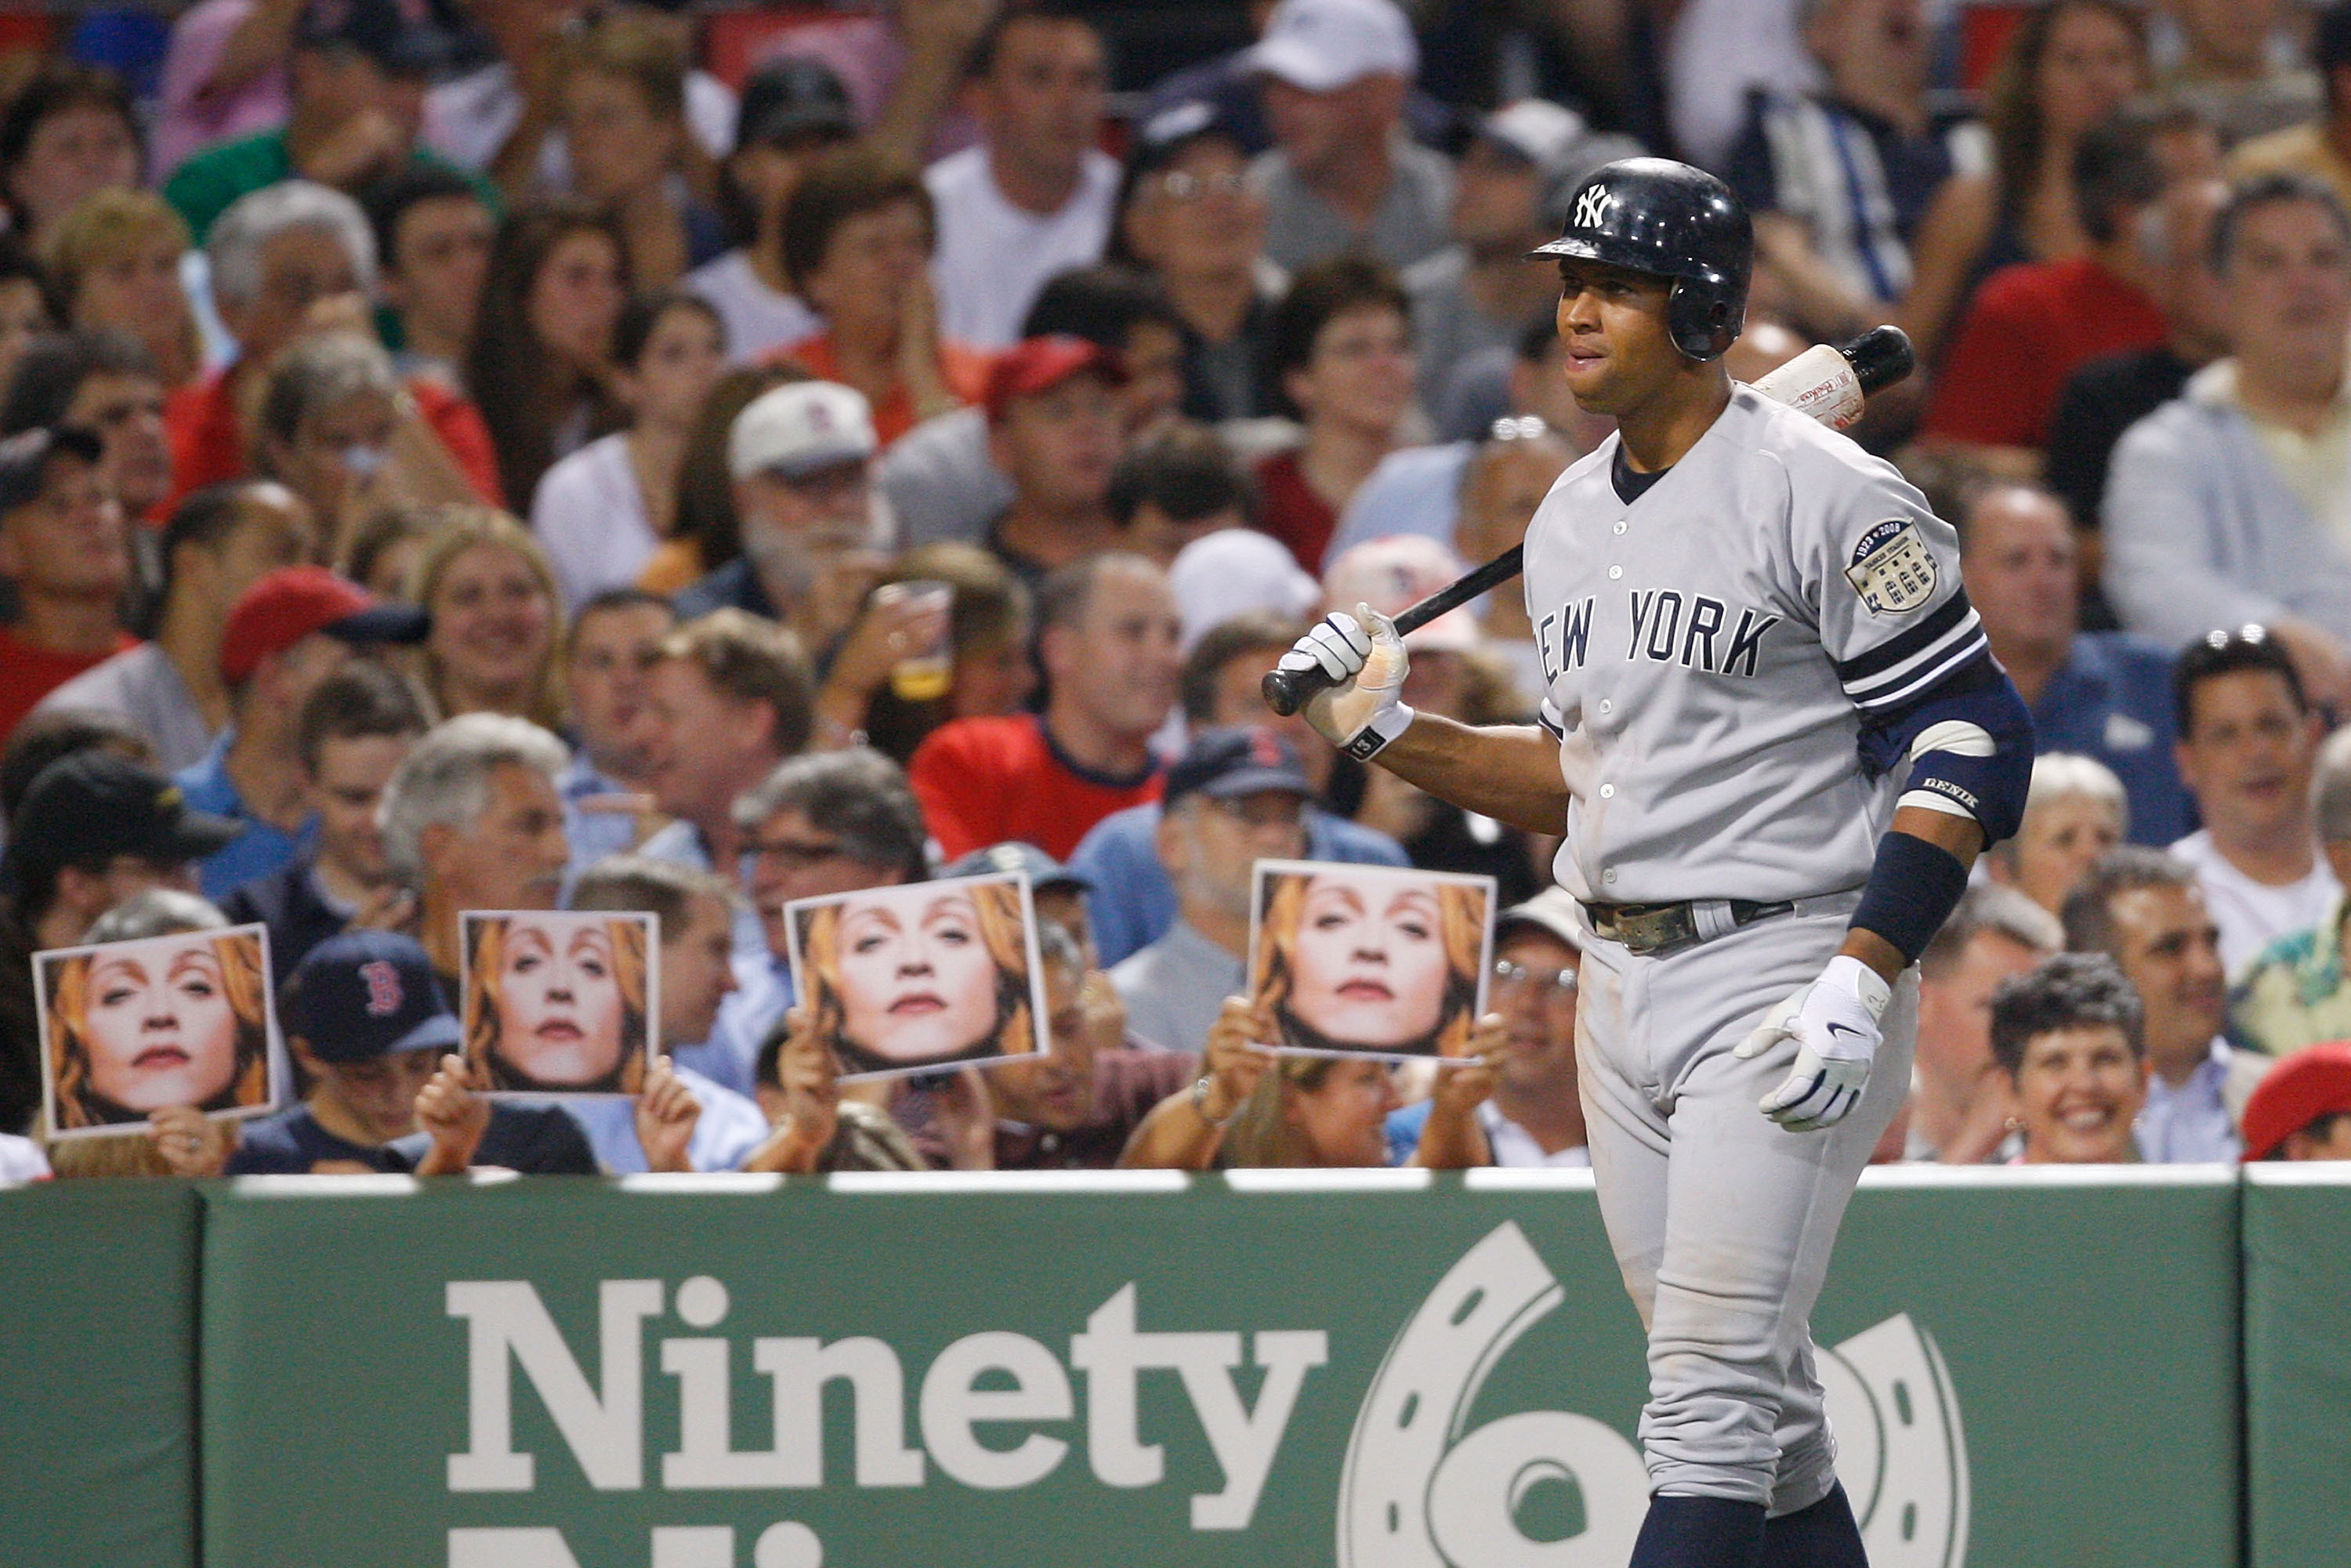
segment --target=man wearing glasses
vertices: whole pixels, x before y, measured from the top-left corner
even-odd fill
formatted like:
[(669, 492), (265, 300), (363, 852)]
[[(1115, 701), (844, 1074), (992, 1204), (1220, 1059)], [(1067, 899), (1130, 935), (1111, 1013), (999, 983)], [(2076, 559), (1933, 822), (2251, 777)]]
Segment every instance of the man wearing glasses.
[[(1494, 1092), (1476, 1112), (1497, 1166), (1589, 1166), (1591, 1163), (1578, 1089), (1575, 1056), (1577, 988), (1581, 955), (1575, 936), (1573, 899), (1555, 886), (1497, 916), (1489, 1009), (1507, 1019), (1510, 1031)], [(1416, 1148), (1433, 1103), (1425, 1099), (1392, 1114), (1386, 1124), (1391, 1165), (1405, 1165)]]

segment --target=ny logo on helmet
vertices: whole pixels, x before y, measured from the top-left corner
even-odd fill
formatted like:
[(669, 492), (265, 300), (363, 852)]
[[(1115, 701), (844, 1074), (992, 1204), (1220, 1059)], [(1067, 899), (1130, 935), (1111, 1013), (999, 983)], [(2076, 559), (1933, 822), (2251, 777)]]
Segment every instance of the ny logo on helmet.
[(1581, 228), (1596, 227), (1600, 223), (1609, 193), (1604, 185), (1593, 185), (1578, 196), (1573, 214), (1574, 226)]

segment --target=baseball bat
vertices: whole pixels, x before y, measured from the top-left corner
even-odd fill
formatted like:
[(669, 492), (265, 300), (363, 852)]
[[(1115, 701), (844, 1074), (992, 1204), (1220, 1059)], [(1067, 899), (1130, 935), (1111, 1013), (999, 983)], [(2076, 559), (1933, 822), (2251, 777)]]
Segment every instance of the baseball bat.
[[(1753, 383), (1757, 391), (1841, 431), (1859, 420), (1868, 394), (1906, 379), (1916, 367), (1915, 351), (1906, 333), (1891, 324), (1879, 326), (1843, 345), (1818, 345)], [(1394, 624), (1402, 636), (1473, 601), (1520, 574), (1523, 562), (1523, 544), (1511, 548), (1395, 616)], [(1269, 707), (1285, 716), (1297, 713), (1313, 695), (1335, 684), (1319, 666), (1303, 670), (1272, 669), (1262, 678), (1261, 690)]]

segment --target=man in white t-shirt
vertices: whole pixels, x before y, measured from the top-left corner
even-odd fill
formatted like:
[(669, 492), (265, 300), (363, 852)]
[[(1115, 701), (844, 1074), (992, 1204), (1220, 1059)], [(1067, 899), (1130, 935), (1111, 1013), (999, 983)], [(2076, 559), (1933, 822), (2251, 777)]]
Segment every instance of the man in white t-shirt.
[(2184, 649), (2173, 675), (2178, 723), (2177, 759), (2206, 827), (2171, 845), (2171, 853), (2196, 870), (2220, 935), (2220, 957), (2227, 973), (2236, 975), (2273, 938), (2317, 925), (2341, 888), (2319, 849), (2313, 791), (2315, 758), (2325, 730), (2323, 718), (2312, 710), (2284, 645), (2256, 625), (2214, 632)]
[(1019, 324), (1042, 284), (1062, 271), (1091, 265), (1100, 258), (1110, 231), (1119, 177), (1118, 163), (1097, 147), (1104, 110), (1106, 71), (1102, 40), (1089, 21), (1047, 9), (1012, 12), (997, 22), (975, 51), (971, 103), (983, 134), (979, 144), (938, 161), (924, 175), (936, 211), (937, 243), (933, 260), (941, 336), (981, 350), (998, 350), (1018, 340)]

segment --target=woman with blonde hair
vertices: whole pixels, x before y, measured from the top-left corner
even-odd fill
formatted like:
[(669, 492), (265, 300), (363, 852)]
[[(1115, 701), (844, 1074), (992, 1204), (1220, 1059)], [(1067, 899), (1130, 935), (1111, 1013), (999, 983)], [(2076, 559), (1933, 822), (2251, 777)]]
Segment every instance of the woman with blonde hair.
[(41, 257), (68, 327), (115, 330), (135, 338), (147, 349), (167, 392), (193, 381), (203, 369), (202, 341), (180, 270), (192, 241), (185, 221), (157, 195), (141, 189), (108, 188), (85, 198), (68, 214), (44, 246)]
[(407, 596), (432, 612), (433, 628), (422, 650), (423, 675), (436, 721), (472, 712), (495, 712), (522, 717), (550, 730), (560, 730), (562, 706), (557, 653), (562, 639), (561, 601), (552, 569), (540, 545), (515, 517), (486, 507), (444, 507), (440, 528), (423, 545)]
[(1489, 887), (1417, 876), (1390, 869), (1333, 865), (1307, 873), (1267, 875), (1253, 971), (1263, 977), (1259, 995), (1274, 1019), (1281, 1044), (1322, 1050), (1374, 1051), (1392, 1055), (1457, 1056), (1463, 1053), (1472, 1027), (1491, 893)]
[(1014, 883), (946, 882), (869, 889), (800, 914), (798, 937), (808, 988), (806, 1004), (816, 1036), (831, 1043), (847, 1072), (899, 1073), (1036, 1051), (1039, 1032), (1032, 1007), (1031, 971), (1019, 888)]
[(160, 936), (53, 960), (43, 966), (41, 977), (56, 1088), (53, 1133), (143, 1123), (155, 1112), (190, 1105), (200, 1113), (266, 1108), (269, 1096), (266, 974), (257, 937), (195, 931)]
[(646, 1072), (649, 1017), (644, 923), (639, 920), (560, 913), (521, 913), (466, 922), (465, 1054), (492, 1091), (629, 1094), (640, 1092)]

